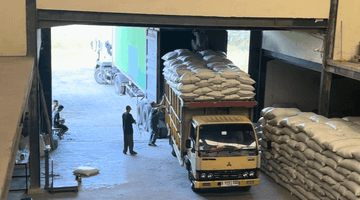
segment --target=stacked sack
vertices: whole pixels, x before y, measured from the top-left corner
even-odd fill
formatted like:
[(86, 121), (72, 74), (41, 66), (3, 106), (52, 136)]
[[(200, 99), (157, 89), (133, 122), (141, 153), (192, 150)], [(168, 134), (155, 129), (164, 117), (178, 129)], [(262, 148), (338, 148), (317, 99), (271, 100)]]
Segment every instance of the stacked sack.
[(333, 118), (331, 119), (309, 112), (301, 112), (297, 109), (281, 108), (273, 108), (269, 107), (262, 110), (257, 133), (260, 145), (266, 147), (266, 142), (271, 139), (273, 148), (270, 152), (263, 152), (261, 155), (261, 170), (271, 177), (278, 183), (287, 189), (301, 199), (360, 199), (360, 117)]
[(166, 81), (179, 96), (186, 100), (239, 100), (252, 99), (255, 95), (255, 89), (252, 85), (256, 83), (247, 73), (241, 70), (229, 60), (224, 52), (216, 52), (212, 50), (205, 50), (194, 53), (186, 49), (179, 49), (169, 52), (161, 58), (165, 61), (164, 66), (163, 73)]

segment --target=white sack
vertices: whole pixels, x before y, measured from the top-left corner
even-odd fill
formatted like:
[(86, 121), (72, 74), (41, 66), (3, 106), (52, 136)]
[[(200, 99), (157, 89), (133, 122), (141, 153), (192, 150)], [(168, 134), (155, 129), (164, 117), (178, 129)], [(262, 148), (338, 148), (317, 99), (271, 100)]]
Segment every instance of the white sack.
[(217, 55), (207, 55), (209, 56), (205, 56), (202, 58), (208, 62), (221, 62), (224, 58), (221, 57)]
[(206, 96), (210, 96), (216, 99), (220, 99), (226, 96), (224, 95), (219, 91), (213, 91), (208, 93), (207, 92)]
[(227, 95), (222, 99), (225, 100), (239, 100), (240, 98), (240, 96), (236, 94), (230, 94), (232, 95)]
[(224, 58), (224, 60), (222, 62), (228, 65), (231, 64), (232, 64), (234, 63), (230, 60), (226, 58)]
[(222, 57), (226, 58), (227, 56), (225, 52), (223, 51), (216, 51), (217, 54)]
[(210, 100), (214, 100), (214, 97), (208, 96), (200, 96), (196, 98), (193, 100), (199, 101)]
[(253, 86), (244, 84), (241, 84), (240, 89), (243, 90), (251, 91), (255, 91), (255, 88)]
[(178, 59), (169, 59), (171, 60), (167, 60), (164, 62), (164, 66), (169, 66), (170, 67), (176, 64), (182, 64), (182, 61)]
[(189, 92), (191, 93), (182, 93), (178, 95), (185, 100), (190, 100), (196, 98), (197, 98), (200, 96), (196, 94)]
[(353, 159), (346, 159), (342, 160), (339, 164), (341, 166), (351, 171), (356, 171), (354, 172), (360, 173), (360, 162)]
[(256, 94), (254, 92), (250, 91), (245, 91), (247, 90), (244, 91), (240, 90), (237, 94), (241, 97), (247, 97), (251, 98), (255, 96)]
[(210, 55), (218, 55), (218, 53), (212, 50), (208, 49), (200, 51), (197, 52), (199, 53), (203, 56)]
[(199, 87), (192, 84), (184, 84), (186, 85), (179, 83), (181, 84), (176, 84), (176, 89), (183, 93), (188, 93), (192, 92), (198, 88), (199, 88)]
[(328, 149), (329, 149), (334, 152), (336, 152), (342, 148), (349, 146), (356, 146), (360, 144), (360, 139), (356, 138), (350, 138), (348, 139), (338, 140), (333, 142), (329, 144), (328, 145)]
[(207, 64), (207, 67), (212, 68), (219, 66), (228, 66), (224, 63), (222, 62), (211, 62)]
[(194, 53), (187, 49), (177, 49), (173, 51), (176, 52), (180, 55), (188, 54), (192, 54)]
[(240, 77), (239, 76), (238, 72), (231, 70), (228, 69), (228, 70), (221, 71), (217, 72), (221, 74), (221, 77), (228, 79), (235, 79), (240, 80), (236, 78)]
[(221, 90), (225, 89), (227, 88), (223, 88), (222, 85), (223, 84), (215, 84), (211, 86), (208, 87), (213, 91), (223, 91)]
[(173, 59), (177, 57), (178, 57), (178, 53), (173, 51), (167, 53), (163, 56), (162, 57), (163, 60), (168, 60)]
[(217, 72), (230, 71), (230, 68), (226, 65), (220, 65), (218, 66), (214, 67), (211, 69)]
[(196, 83), (200, 81), (201, 81), (201, 79), (197, 77), (194, 73), (184, 73), (183, 75), (175, 79), (176, 82), (179, 82), (185, 84), (191, 84)]
[(205, 94), (208, 93), (212, 91), (209, 87), (202, 87), (200, 88), (199, 88), (193, 91), (193, 93), (201, 96), (203, 95), (207, 95)]
[(198, 70), (192, 70), (196, 73), (197, 77), (198, 77), (203, 80), (208, 80), (210, 78), (214, 78), (215, 76), (215, 72), (212, 71), (207, 69), (200, 69)]
[(222, 87), (224, 88), (239, 87), (240, 87), (241, 83), (235, 79), (227, 79), (226, 82), (222, 83)]
[(227, 81), (225, 80), (227, 79), (220, 77), (222, 76), (218, 73), (216, 73), (214, 78), (210, 78), (209, 77), (208, 82), (215, 84), (221, 84)]
[(100, 170), (96, 168), (87, 166), (82, 166), (78, 167), (75, 171), (74, 169), (73, 174), (80, 174), (88, 176), (94, 175), (99, 173)]
[(353, 155), (357, 155), (357, 158), (360, 154), (360, 146), (346, 146), (348, 147), (341, 148), (338, 152), (337, 150), (336, 154), (344, 158), (352, 159), (356, 157)]
[(299, 112), (300, 114), (300, 110), (296, 108), (274, 108), (270, 107), (267, 109), (263, 109), (264, 112), (263, 113), (264, 118), (267, 118), (265, 119), (270, 120), (278, 116), (285, 116), (289, 117), (297, 115)]
[(211, 86), (214, 84), (210, 82), (209, 82), (206, 80), (202, 80), (200, 81), (195, 83), (196, 86), (201, 87), (206, 87)]
[[(237, 88), (228, 88), (226, 89), (221, 91), (221, 93), (225, 95), (230, 95), (235, 94), (241, 89)], [(239, 97), (238, 94), (237, 96)]]
[(256, 83), (252, 78), (245, 76), (238, 76), (238, 78), (237, 78), (242, 84), (246, 84), (251, 85)]

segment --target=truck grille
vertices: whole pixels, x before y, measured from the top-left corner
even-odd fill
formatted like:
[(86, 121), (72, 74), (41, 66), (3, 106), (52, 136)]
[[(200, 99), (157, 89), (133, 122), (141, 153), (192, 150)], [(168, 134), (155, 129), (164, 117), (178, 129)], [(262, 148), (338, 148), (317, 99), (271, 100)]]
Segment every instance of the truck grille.
[[(213, 179), (210, 179), (213, 180), (225, 180), (246, 179), (257, 178), (257, 174), (258, 169), (254, 169), (248, 170), (228, 170), (210, 171), (199, 171), (198, 170), (199, 174), (204, 173), (208, 174), (211, 173), (213, 174)], [(250, 173), (248, 172), (253, 171), (256, 173), (255, 177), (243, 177), (243, 174), (246, 172)], [(200, 180), (210, 180), (208, 178), (202, 179), (200, 176)]]
[(223, 180), (236, 179), (243, 178), (243, 173), (246, 171), (237, 171), (234, 170), (230, 171), (218, 171), (214, 172), (214, 179)]

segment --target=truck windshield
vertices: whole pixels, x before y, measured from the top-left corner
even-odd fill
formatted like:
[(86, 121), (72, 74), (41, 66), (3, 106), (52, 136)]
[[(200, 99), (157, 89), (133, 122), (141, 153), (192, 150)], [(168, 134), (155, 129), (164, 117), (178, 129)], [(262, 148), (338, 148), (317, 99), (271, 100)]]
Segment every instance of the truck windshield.
[(235, 152), (244, 149), (256, 149), (256, 145), (255, 136), (253, 130), (253, 126), (250, 124), (219, 124), (215, 125), (206, 125), (200, 126), (199, 131), (199, 150), (206, 152), (216, 152), (223, 151), (230, 152), (234, 151)]

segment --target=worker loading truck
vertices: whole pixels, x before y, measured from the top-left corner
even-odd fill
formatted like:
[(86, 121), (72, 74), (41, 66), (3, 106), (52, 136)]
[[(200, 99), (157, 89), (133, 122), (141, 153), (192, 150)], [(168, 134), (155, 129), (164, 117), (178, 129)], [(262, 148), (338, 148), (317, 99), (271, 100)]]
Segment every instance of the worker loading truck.
[[(165, 107), (165, 123), (173, 156), (177, 157), (181, 166), (186, 166), (192, 189), (196, 192), (203, 188), (240, 187), (247, 189), (260, 183), (259, 175), (260, 161), (259, 145), (252, 121), (253, 109), (258, 103), (254, 100), (255, 93), (254, 82), (247, 73), (241, 70), (226, 57), (227, 45), (227, 30), (199, 30), (122, 28), (115, 27), (113, 39), (113, 61), (108, 72), (117, 67), (118, 73), (109, 76), (114, 78), (116, 93), (126, 93), (132, 96), (144, 96), (146, 102), (161, 102)], [(144, 103), (138, 109), (138, 116), (149, 118), (149, 111)], [(139, 120), (139, 124), (147, 123), (145, 119)], [(271, 148), (270, 141), (267, 148)]]

